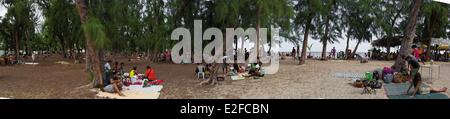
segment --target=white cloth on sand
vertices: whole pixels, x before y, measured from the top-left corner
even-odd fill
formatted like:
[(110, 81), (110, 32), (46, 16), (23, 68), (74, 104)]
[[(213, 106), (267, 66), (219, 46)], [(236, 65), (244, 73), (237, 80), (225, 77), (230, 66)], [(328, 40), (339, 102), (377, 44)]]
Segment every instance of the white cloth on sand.
[(100, 91), (97, 95), (99, 97), (109, 98), (114, 99), (158, 99), (158, 98), (160, 94), (160, 90), (164, 87), (161, 85), (153, 85), (149, 87), (146, 87), (142, 88), (141, 85), (132, 85), (128, 87), (124, 87), (124, 90), (121, 92), (126, 96), (119, 96), (118, 94), (103, 92)]

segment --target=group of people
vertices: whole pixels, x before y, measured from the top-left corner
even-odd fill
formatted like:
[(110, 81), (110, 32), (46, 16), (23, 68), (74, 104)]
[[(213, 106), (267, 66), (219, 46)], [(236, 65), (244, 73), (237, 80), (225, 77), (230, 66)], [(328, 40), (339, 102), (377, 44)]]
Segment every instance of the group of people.
[[(244, 75), (253, 76), (259, 77), (264, 76), (264, 71), (263, 73), (261, 66), (262, 68), (262, 62), (260, 62), (259, 59), (257, 63), (251, 63), (247, 65), (247, 67), (239, 65), (240, 64), (235, 63), (230, 67), (230, 71), (231, 70), (229, 74), (233, 76), (240, 76)], [(248, 74), (247, 72), (248, 70)]]
[[(124, 68), (124, 64), (122, 61), (119, 65), (119, 62), (115, 62), (113, 67), (112, 68), (110, 64), (113, 62), (109, 60), (105, 63), (104, 68), (104, 73), (105, 71), (103, 82), (105, 87), (102, 89), (106, 92), (119, 94), (121, 96), (126, 96), (121, 92), (122, 90), (122, 86), (131, 84), (132, 80), (136, 80), (140, 73), (139, 72), (136, 66), (133, 66), (133, 67), (129, 72), (127, 76), (125, 74), (127, 73)], [(151, 82), (152, 81), (157, 81), (157, 80), (154, 69), (148, 65), (147, 65), (145, 73), (142, 78), (147, 79)]]
[[(338, 58), (337, 55), (337, 51), (335, 47), (333, 47), (329, 53), (329, 55), (325, 58), (329, 59), (333, 59)], [(299, 50), (294, 47), (293, 47), (291, 52), (290, 55), (290, 56), (294, 57), (294, 60), (296, 60), (296, 57), (299, 51)], [(312, 57), (310, 52), (310, 56), (309, 54), (308, 58), (312, 58), (313, 56)]]

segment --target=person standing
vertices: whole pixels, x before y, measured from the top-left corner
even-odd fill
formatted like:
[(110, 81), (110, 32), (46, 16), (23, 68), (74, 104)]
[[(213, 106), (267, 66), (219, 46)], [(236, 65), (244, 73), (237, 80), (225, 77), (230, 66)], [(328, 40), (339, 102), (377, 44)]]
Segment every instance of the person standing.
[(331, 51), (332, 58), (336, 58), (336, 50), (334, 46), (333, 49)]
[(35, 54), (36, 53), (32, 53), (31, 58), (32, 56), (32, 63), (35, 63), (35, 57), (36, 59)]
[(417, 59), (415, 60), (420, 60), (419, 54), (419, 50), (418, 50), (416, 45), (413, 45), (412, 48), (412, 55)]
[(104, 76), (105, 76), (103, 80), (103, 82), (105, 86), (109, 84), (111, 77), (110, 77), (112, 73), (111, 72), (111, 66), (110, 65), (112, 61), (110, 60), (109, 60), (105, 63), (104, 68)]
[(296, 57), (296, 50), (294, 46), (292, 49), (291, 55), (294, 59), (295, 61)]

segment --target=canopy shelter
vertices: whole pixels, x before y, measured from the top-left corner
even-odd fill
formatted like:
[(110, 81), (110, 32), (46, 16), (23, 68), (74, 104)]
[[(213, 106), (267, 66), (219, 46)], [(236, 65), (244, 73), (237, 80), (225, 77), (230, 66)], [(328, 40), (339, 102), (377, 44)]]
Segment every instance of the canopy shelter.
[[(403, 38), (403, 36), (395, 36), (391, 37), (384, 37), (380, 39), (376, 40), (375, 39), (372, 43), (371, 42), (372, 46), (377, 47), (396, 47), (401, 45), (401, 42)], [(416, 37), (414, 40), (414, 43), (416, 43), (420, 40)]]

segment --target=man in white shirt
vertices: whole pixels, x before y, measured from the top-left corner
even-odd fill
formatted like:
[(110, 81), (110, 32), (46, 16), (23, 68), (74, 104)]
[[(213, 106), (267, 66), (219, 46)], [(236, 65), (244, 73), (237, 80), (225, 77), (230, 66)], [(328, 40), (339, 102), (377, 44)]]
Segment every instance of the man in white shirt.
[(103, 85), (105, 86), (109, 84), (111, 83), (109, 82), (111, 77), (110, 78), (111, 74), (111, 67), (110, 65), (112, 61), (110, 60), (108, 60), (106, 64), (105, 62), (104, 68), (104, 72), (105, 76), (104, 74)]

